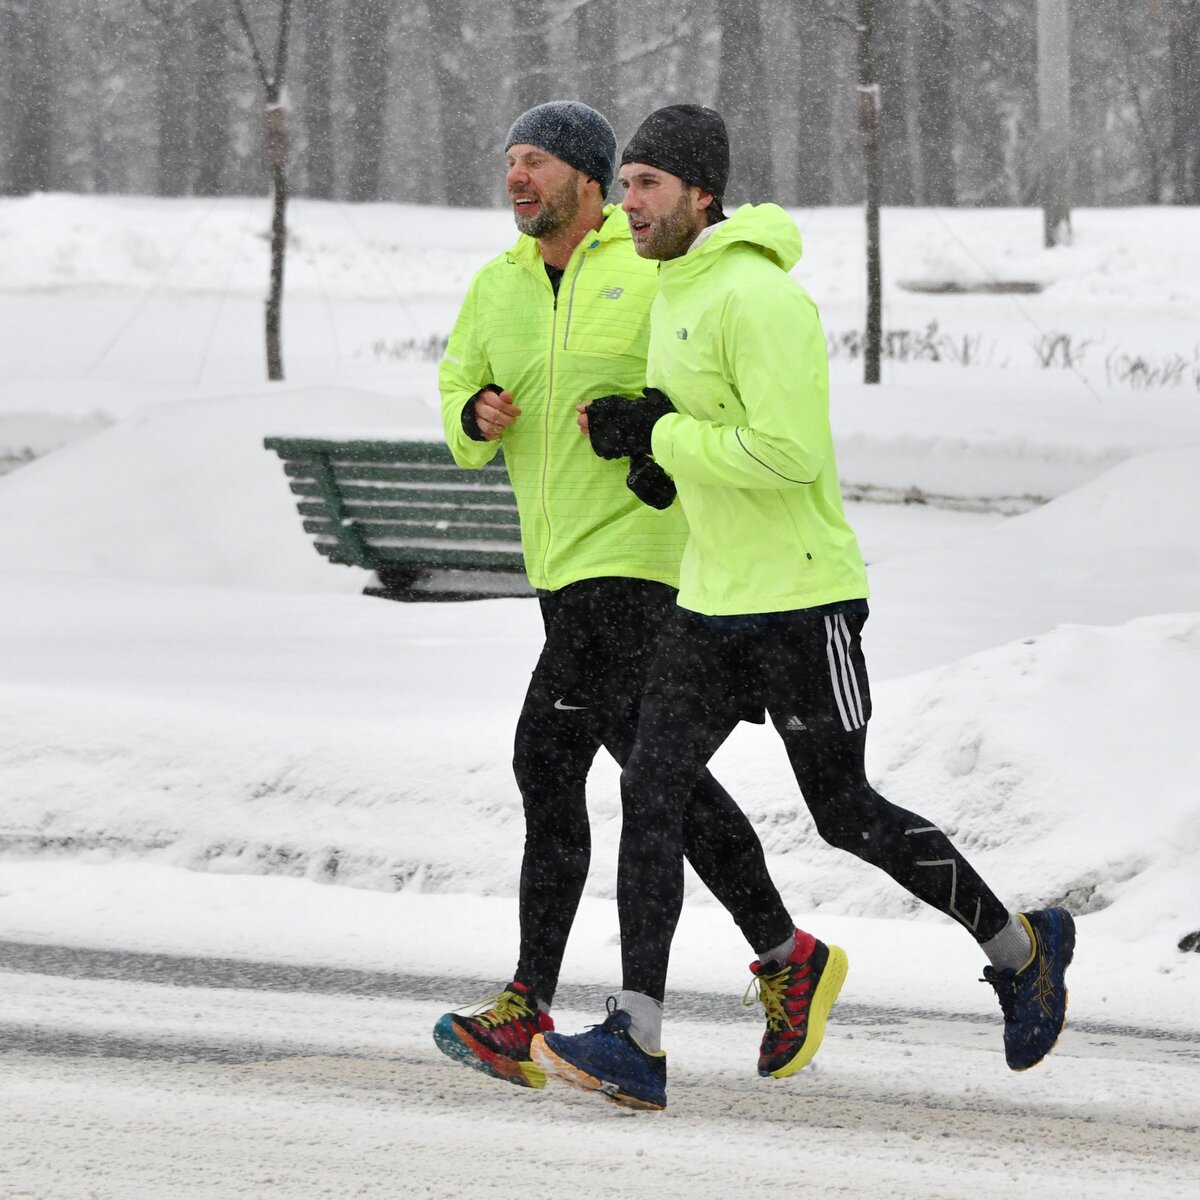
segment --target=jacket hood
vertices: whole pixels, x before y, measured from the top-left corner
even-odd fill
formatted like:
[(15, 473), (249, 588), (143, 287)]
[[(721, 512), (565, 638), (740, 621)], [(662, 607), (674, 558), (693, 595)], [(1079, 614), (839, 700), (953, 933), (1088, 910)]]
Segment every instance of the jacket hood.
[(705, 256), (721, 252), (734, 243), (744, 243), (753, 247), (785, 271), (790, 271), (800, 259), (802, 252), (801, 236), (793, 219), (778, 205), (768, 203), (759, 205), (743, 205), (724, 221), (707, 228), (683, 257), (663, 263), (664, 267), (696, 261)]
[[(620, 239), (631, 240), (627, 217), (618, 204), (608, 204), (603, 207), (604, 220), (599, 230), (592, 231), (582, 241), (583, 247), (591, 247), (601, 243)], [(540, 263), (541, 259), (538, 240), (528, 235), (520, 234), (508, 253), (516, 261), (532, 262), (536, 260)]]

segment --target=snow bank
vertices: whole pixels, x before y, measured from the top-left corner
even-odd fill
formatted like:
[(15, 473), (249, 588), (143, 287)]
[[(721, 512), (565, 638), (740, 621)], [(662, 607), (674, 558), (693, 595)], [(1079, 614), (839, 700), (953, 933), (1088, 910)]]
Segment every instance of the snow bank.
[[(325, 389), (299, 387), (148, 406), (113, 426), (0, 480), (0, 561), (15, 567), (163, 582), (292, 590), (357, 590), (363, 575), (320, 561), (303, 533), (280, 464), (260, 447), (264, 435), (281, 433), (335, 436), (442, 437), (433, 396), (424, 404), (409, 390), (391, 396), (342, 386)], [(1058, 496), (1146, 449), (1200, 441), (1200, 402), (1160, 402), (1154, 424), (1137, 423), (1128, 404), (1101, 405), (1069, 393), (1014, 397), (993, 373), (965, 396), (910, 386), (844, 388), (837, 402), (839, 467), (849, 487), (866, 483), (877, 494), (902, 495), (914, 488), (988, 507), (1010, 498)], [(1166, 553), (1176, 539), (1185, 550), (1195, 544), (1194, 529), (1182, 516), (1196, 500), (1195, 455), (1173, 467), (1169, 456), (1098, 485), (1112, 494), (1101, 506), (1091, 491), (1062, 517), (1039, 518), (1039, 560), (1052, 570), (1059, 555), (1085, 563), (1110, 563), (1123, 554), (1116, 590), (1159, 588), (1154, 571), (1129, 571), (1130, 553), (1145, 561), (1144, 535)], [(1031, 579), (1020, 526), (976, 550), (980, 565), (966, 573), (969, 581)], [(1126, 486), (1140, 488), (1136, 470), (1155, 477), (1135, 502), (1121, 499)], [(1192, 592), (1175, 600), (1169, 587), (1162, 595), (1162, 608), (1193, 608)], [(965, 567), (947, 564), (951, 588)], [(1087, 531), (1080, 542), (1072, 523), (1078, 515)], [(1145, 612), (1145, 608), (1120, 608), (1122, 619)], [(927, 569), (916, 558), (910, 570)]]
[[(134, 855), (204, 870), (283, 874), (372, 888), (512, 895), (524, 823), (508, 763), (512, 719), (523, 683), (519, 663), (536, 639), (532, 615), (522, 640), (447, 642), (455, 612), (347, 599), (299, 602), (274, 615), (276, 636), (265, 634), (266, 604), (231, 629), (228, 611), (208, 611), (184, 590), (177, 594), (170, 635), (187, 650), (163, 653), (158, 683), (141, 678), (152, 658), (124, 643), (142, 623), (136, 610), (121, 622), (114, 590), (109, 671), (100, 686), (0, 686), (0, 771), (7, 796), (4, 850), (89, 856)], [(1200, 743), (1190, 734), (1200, 720), (1200, 615), (1158, 616), (1110, 628), (1070, 626), (876, 689), (869, 767), (884, 794), (945, 827), (1005, 898), (1022, 905), (1067, 900), (1078, 913), (1099, 911), (1151, 888), (1163, 937), (1184, 935), (1200, 854), (1193, 783), (1200, 771)], [(887, 877), (824, 845), (814, 833), (773, 733), (743, 727), (714, 764), (759, 828), (777, 880), (797, 910), (894, 917), (918, 909)], [(589, 894), (611, 897), (620, 821), (614, 769), (606, 760), (596, 769), (591, 806), (595, 846)], [(304, 660), (304, 613), (315, 620), (320, 603), (326, 619), (360, 617), (356, 643), (386, 665), (392, 676), (372, 683), (365, 662), (352, 658), (341, 677), (327, 670), (339, 647), (317, 635)], [(311, 688), (307, 702), (262, 711), (263, 694)], [(68, 640), (78, 642), (89, 624), (98, 637), (110, 609), (101, 604), (92, 618), (77, 616)], [(1119, 927), (1130, 936), (1147, 914), (1141, 901)], [(413, 612), (416, 625), (386, 632), (396, 610)], [(474, 660), (490, 664), (475, 677), (450, 667)], [(472, 696), (481, 677), (490, 679), (486, 702)], [(151, 651), (161, 635), (151, 626), (140, 633)], [(242, 641), (258, 648), (250, 664), (240, 658)]]
[(334, 428), (340, 437), (387, 427), (396, 435), (442, 437), (436, 412), (410, 399), (351, 390), (301, 388), (148, 407), (101, 433), (71, 445), (0, 480), (0, 561), (10, 567), (151, 581), (275, 589), (355, 590), (361, 588), (364, 572), (330, 565), (318, 556), (301, 527), (279, 458), (261, 447), (264, 435)]
[(887, 560), (870, 572), (874, 614), (868, 629), (869, 652), (889, 677), (920, 669), (1069, 622), (1113, 623), (1152, 613), (1200, 610), (1200, 444), (1189, 444), (1137, 457), (1039, 509), (990, 526), (972, 541)]

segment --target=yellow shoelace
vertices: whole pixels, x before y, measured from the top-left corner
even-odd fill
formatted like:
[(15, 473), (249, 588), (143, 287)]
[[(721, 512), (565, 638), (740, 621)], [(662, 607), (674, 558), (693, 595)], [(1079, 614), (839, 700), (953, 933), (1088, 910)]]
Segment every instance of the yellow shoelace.
[(527, 1018), (534, 1014), (527, 998), (516, 992), (507, 990), (483, 1001), (473, 1014), (481, 1023), (490, 1028), (515, 1019)]
[(786, 967), (773, 974), (754, 977), (743, 996), (742, 1003), (744, 1007), (751, 1007), (756, 1003), (761, 1004), (765, 1011), (768, 1028), (779, 1029), (783, 1027), (792, 1028), (792, 1024), (785, 1007), (785, 989), (788, 979), (789, 971)]

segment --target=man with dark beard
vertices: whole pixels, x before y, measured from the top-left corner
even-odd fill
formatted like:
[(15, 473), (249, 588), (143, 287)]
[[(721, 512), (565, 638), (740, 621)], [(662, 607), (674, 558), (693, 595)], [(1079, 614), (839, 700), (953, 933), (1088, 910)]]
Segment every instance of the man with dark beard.
[[(590, 836), (584, 789), (589, 767), (601, 745), (623, 764), (634, 741), (641, 690), (663, 625), (673, 613), (686, 525), (665, 475), (646, 460), (627, 477), (626, 464), (599, 460), (577, 434), (576, 406), (599, 391), (637, 392), (644, 384), (649, 308), (656, 291), (657, 264), (635, 253), (624, 213), (603, 203), (615, 169), (615, 139), (606, 119), (578, 102), (551, 102), (517, 118), (506, 138), (507, 187), (520, 237), (513, 247), (484, 266), (471, 283), (440, 369), (443, 419), (448, 442), (459, 465), (479, 468), (502, 447), (519, 509), (526, 572), (538, 593), (546, 638), (517, 724), (513, 767), (524, 806), (526, 833), (519, 892), (520, 949), (513, 979), (472, 1015), (446, 1013), (434, 1027), (435, 1044), (454, 1060), (515, 1084), (541, 1088), (546, 1076), (528, 1056), (533, 1034), (554, 1029), (550, 1012), (567, 939), (589, 870)], [(797, 953), (831, 956), (826, 990), (845, 973), (845, 955), (797, 929), (768, 875), (759, 840), (742, 812), (706, 769), (689, 791), (684, 853), (703, 882), (729, 911), (763, 963), (779, 964)], [(772, 1034), (772, 1071), (787, 1075), (813, 1057), (821, 1038), (801, 1019), (782, 1041)], [(819, 978), (807, 969), (797, 976), (795, 1012), (803, 1014)]]
[[(669, 948), (682, 903), (682, 853), (689, 817), (683, 799), (739, 720), (771, 716), (818, 832), (828, 842), (883, 870), (910, 893), (963, 927), (990, 961), (983, 974), (1001, 1001), (1006, 1061), (1014, 1071), (1036, 1066), (1055, 1044), (1066, 1015), (1065, 973), (1074, 949), (1074, 920), (1059, 906), (1021, 913), (1008, 909), (938, 826), (874, 792), (865, 775), (865, 745), (871, 702), (861, 637), (868, 610), (865, 566), (843, 508), (830, 428), (825, 338), (814, 303), (789, 273), (800, 257), (800, 236), (793, 220), (776, 204), (744, 205), (726, 220), (721, 205), (729, 169), (728, 137), (719, 113), (692, 104), (656, 110), (637, 130), (622, 155), (623, 205), (638, 254), (660, 261), (659, 293), (653, 303), (645, 395), (607, 395), (580, 409), (580, 426), (605, 460), (649, 454), (673, 476), (690, 526), (678, 598), (681, 614), (661, 639), (645, 688), (637, 740), (622, 773), (623, 824), (618, 877), (623, 986), (604, 1023), (574, 1037), (544, 1030), (531, 1046), (534, 1062), (567, 1081), (640, 1108), (665, 1105), (665, 1058), (658, 1049), (662, 1030), (647, 1019), (663, 1001)], [(787, 1011), (792, 993), (771, 971), (755, 971), (769, 1016)]]

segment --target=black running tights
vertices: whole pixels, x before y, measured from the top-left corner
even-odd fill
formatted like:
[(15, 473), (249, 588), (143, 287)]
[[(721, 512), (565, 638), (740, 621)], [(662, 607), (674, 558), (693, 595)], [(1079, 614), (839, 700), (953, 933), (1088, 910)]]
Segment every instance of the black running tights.
[[(520, 883), (520, 958), (515, 976), (548, 1005), (553, 999), (566, 942), (584, 889), (590, 861), (590, 831), (584, 787), (593, 758), (602, 745), (624, 766), (635, 740), (641, 694), (662, 627), (673, 617), (675, 592), (664, 585), (631, 579), (589, 580), (541, 597), (547, 640), (531, 681), (515, 736), (514, 770), (524, 805), (526, 832)], [(742, 811), (701, 762), (679, 801), (680, 890), (683, 856), (732, 917), (757, 954), (782, 943), (794, 929), (792, 920), (768, 873), (759, 838)]]

